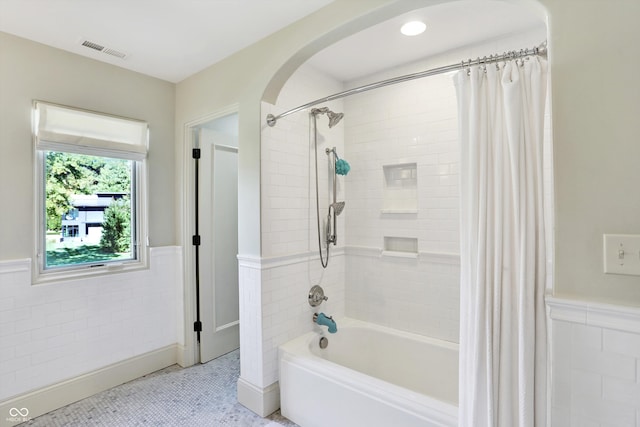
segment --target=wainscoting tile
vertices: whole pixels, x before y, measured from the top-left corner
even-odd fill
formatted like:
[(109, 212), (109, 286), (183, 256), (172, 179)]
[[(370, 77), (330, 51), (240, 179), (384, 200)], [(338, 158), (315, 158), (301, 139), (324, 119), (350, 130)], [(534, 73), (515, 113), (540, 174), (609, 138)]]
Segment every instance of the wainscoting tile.
[(550, 311), (552, 336), (551, 340), (552, 360), (552, 427), (579, 426), (638, 426), (638, 415), (640, 408), (640, 384), (639, 380), (640, 361), (640, 310), (628, 307), (548, 297), (547, 301)]

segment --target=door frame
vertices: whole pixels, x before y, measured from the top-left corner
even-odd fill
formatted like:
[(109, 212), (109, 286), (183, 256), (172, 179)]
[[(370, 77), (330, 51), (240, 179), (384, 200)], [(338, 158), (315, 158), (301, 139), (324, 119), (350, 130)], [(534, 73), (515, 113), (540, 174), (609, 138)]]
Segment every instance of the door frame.
[(180, 179), (180, 187), (182, 191), (180, 199), (182, 206), (179, 210), (181, 215), (181, 236), (183, 275), (183, 326), (184, 344), (177, 356), (178, 364), (184, 367), (191, 366), (200, 362), (200, 356), (199, 345), (194, 327), (197, 316), (196, 309), (195, 271), (195, 256), (192, 237), (195, 233), (195, 186), (194, 179), (195, 167), (192, 155), (197, 127), (203, 124), (231, 114), (239, 114), (239, 104), (233, 104), (226, 107), (207, 114), (184, 123), (181, 153), (182, 161)]

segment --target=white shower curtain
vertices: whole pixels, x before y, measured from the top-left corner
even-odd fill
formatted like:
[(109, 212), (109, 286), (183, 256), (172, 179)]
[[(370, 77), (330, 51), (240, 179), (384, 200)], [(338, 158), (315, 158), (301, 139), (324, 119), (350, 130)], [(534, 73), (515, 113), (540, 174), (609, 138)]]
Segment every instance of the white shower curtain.
[(507, 427), (542, 426), (546, 424), (546, 331), (544, 301), (546, 256), (543, 205), (543, 130), (546, 89), (546, 61), (535, 56), (525, 60), (496, 64), (460, 71), (454, 78), (458, 97), (461, 162), (461, 306), (459, 405), (460, 427)]

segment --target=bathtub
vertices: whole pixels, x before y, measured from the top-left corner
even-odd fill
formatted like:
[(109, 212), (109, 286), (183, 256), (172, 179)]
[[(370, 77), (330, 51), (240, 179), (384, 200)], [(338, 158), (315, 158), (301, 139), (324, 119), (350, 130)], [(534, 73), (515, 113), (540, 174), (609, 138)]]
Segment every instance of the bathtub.
[[(337, 319), (338, 330), (336, 334), (312, 332), (297, 338), (279, 347), (281, 409), (283, 416), (303, 427), (366, 427), (457, 426), (458, 374), (458, 344), (423, 337), (351, 319)], [(328, 347), (322, 350), (318, 344), (321, 336), (328, 338)]]

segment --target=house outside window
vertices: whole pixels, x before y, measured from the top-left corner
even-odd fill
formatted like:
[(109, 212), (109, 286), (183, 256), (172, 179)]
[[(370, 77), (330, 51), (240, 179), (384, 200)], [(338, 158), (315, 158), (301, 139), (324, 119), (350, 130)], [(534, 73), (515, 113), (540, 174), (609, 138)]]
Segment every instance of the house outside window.
[(37, 282), (82, 275), (128, 270), (146, 265), (146, 233), (145, 202), (146, 196), (145, 179), (147, 140), (148, 129), (145, 122), (77, 109), (39, 101), (34, 101), (34, 134), (38, 182), (38, 228), (36, 261), (33, 272)]

